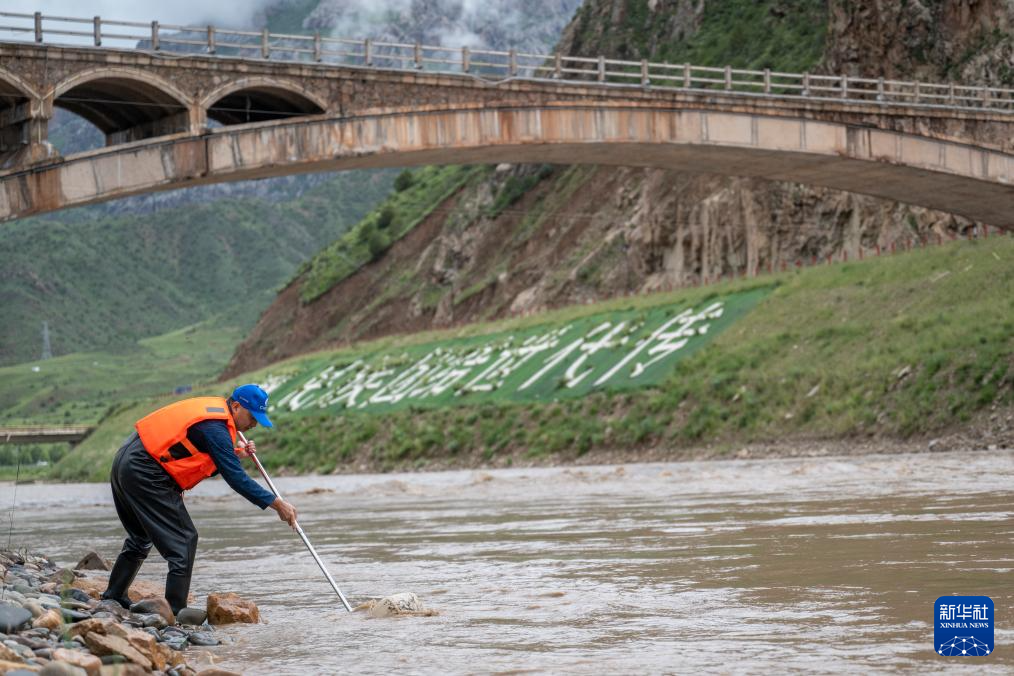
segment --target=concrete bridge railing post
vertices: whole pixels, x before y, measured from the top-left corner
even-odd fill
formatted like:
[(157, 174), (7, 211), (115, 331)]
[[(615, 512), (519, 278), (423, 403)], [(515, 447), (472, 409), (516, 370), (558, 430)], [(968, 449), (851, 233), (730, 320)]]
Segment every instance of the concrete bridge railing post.
[(315, 31), (314, 35), (313, 44), (313, 58), (315, 62), (322, 62), (322, 43), (321, 36), (319, 31)]
[(647, 59), (642, 59), (641, 64), (641, 85), (644, 87), (649, 87), (651, 83), (649, 76), (649, 68)]
[(102, 42), (102, 22), (100, 16), (95, 16), (93, 19), (93, 38), (95, 46), (101, 46)]
[(42, 12), (34, 12), (34, 35), (36, 43), (42, 43), (43, 41)]
[(470, 49), (466, 46), (462, 48), (462, 53), (461, 57), (462, 61), (462, 72), (466, 73), (470, 72)]
[(152, 49), (159, 52), (160, 48), (159, 32), (160, 28), (158, 21), (151, 21), (151, 37)]
[(261, 57), (265, 59), (270, 59), (270, 41), (268, 29), (264, 28), (261, 34)]
[(371, 50), (372, 44), (371, 40), (368, 38), (364, 40), (363, 48), (364, 46), (364, 64), (369, 67), (373, 66), (372, 49)]
[(207, 25), (207, 52), (210, 54), (216, 54), (216, 43), (215, 28), (211, 25)]
[(421, 43), (417, 42), (414, 45), (414, 67), (419, 70), (423, 69), (422, 56), (422, 48)]
[(683, 87), (687, 89), (691, 87), (692, 82), (691, 71), (691, 64), (685, 63), (683, 66)]
[(561, 79), (563, 74), (562, 71), (562, 55), (559, 51), (554, 54), (554, 71), (553, 75), (554, 79)]
[(764, 94), (771, 94), (771, 72), (770, 68), (765, 68), (763, 78)]

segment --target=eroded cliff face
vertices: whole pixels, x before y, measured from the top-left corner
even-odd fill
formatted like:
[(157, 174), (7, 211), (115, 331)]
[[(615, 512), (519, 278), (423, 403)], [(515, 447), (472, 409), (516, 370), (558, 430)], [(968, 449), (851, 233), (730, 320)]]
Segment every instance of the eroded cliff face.
[[(241, 345), (227, 371), (228, 376), (299, 353), (340, 342), (420, 330), (705, 281), (731, 274), (749, 274), (846, 253), (850, 258), (911, 240), (930, 240), (973, 227), (971, 222), (945, 213), (822, 188), (749, 179), (634, 168), (500, 166), (477, 177), (382, 257), (307, 305), (300, 305), (297, 278), (266, 313), (248, 341)], [(1010, 76), (1010, 40), (1005, 31), (1014, 16), (1014, 0), (953, 0), (898, 3), (832, 0), (827, 7), (827, 38), (822, 62), (813, 69), (859, 75), (1000, 83)], [(589, 0), (577, 13), (559, 43), (565, 52), (581, 55), (605, 54), (623, 58), (654, 58), (657, 52), (671, 50), (674, 42), (694, 44), (713, 4), (704, 0)], [(538, 172), (542, 178), (517, 201), (494, 217), (484, 216), (508, 184)], [(766, 20), (778, 22), (799, 3), (770, 1)]]

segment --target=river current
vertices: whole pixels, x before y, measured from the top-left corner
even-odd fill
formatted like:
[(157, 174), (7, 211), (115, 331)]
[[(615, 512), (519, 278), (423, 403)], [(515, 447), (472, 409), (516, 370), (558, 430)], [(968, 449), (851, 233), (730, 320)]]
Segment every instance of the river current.
[[(225, 646), (188, 650), (192, 661), (251, 674), (408, 673), (605, 673), (912, 672), (974, 667), (979, 674), (1014, 671), (1014, 503), (1011, 498), (1014, 450), (967, 453), (730, 461), (376, 475), (277, 478), (278, 489), (300, 510), (300, 522), (346, 595), (355, 602), (402, 591), (414, 591), (437, 616), (381, 619), (346, 612), (296, 535), (270, 511), (262, 513), (216, 480), (204, 482), (186, 500), (201, 536), (192, 590), (201, 602), (207, 593), (232, 590), (258, 603), (264, 623), (217, 628)], [(106, 484), (35, 485), (18, 485), (12, 545), (44, 553), (69, 566), (91, 548), (113, 559), (123, 538)], [(933, 652), (933, 614), (936, 597), (954, 594), (991, 596), (996, 608), (995, 652), (986, 658), (944, 658)], [(165, 563), (153, 551), (140, 576), (163, 582)], [(12, 483), (0, 484), (0, 507), (7, 513), (14, 499)]]

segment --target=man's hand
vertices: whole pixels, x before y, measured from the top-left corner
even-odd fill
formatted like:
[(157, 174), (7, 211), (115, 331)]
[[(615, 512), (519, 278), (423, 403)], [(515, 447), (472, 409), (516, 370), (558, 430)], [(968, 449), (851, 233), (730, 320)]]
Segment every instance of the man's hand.
[(245, 447), (240, 447), (235, 449), (238, 456), (242, 458), (250, 457), (252, 455), (256, 453), (256, 446), (254, 441), (248, 440), (246, 443)]
[(285, 501), (281, 497), (276, 497), (274, 501), (269, 506), (278, 513), (280, 520), (285, 522), (295, 530), (297, 518), (297, 510), (293, 505)]

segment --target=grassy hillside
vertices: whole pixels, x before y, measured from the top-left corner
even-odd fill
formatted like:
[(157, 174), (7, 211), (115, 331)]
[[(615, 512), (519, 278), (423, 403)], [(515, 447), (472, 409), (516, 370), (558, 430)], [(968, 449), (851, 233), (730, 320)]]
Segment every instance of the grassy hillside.
[(80, 219), (72, 212), (16, 221), (0, 227), (0, 256), (5, 262), (0, 273), (0, 307), (4, 307), (0, 331), (0, 365), (37, 359), (41, 351), (41, 321), (48, 320), (54, 355), (131, 346), (138, 340), (213, 318), (225, 325), (251, 325), (273, 296), (277, 287), (288, 279), (300, 263), (362, 218), (389, 191), (394, 172), (356, 172), (336, 178), (289, 202), (271, 203), (255, 199), (234, 199), (141, 215)]
[[(258, 430), (257, 438), (266, 466), (291, 471), (331, 471), (341, 467), (422, 467), (433, 461), (471, 463), (477, 458), (493, 464), (509, 463), (514, 457), (578, 456), (593, 449), (686, 448), (702, 445), (799, 438), (902, 437), (939, 432), (967, 422), (979, 411), (994, 404), (1014, 405), (1014, 279), (1008, 273), (1014, 257), (1014, 238), (1006, 237), (974, 242), (959, 242), (900, 255), (728, 283), (674, 293), (622, 299), (453, 331), (391, 338), (324, 355), (312, 355), (211, 387), (208, 392), (223, 392), (235, 383), (297, 373), (308, 360), (344, 360), (397, 346), (567, 321), (590, 314), (676, 303), (697, 304), (709, 297), (774, 284), (774, 289), (749, 313), (700, 351), (682, 361), (661, 385), (633, 391), (606, 392), (556, 402), (486, 404), (433, 409), (414, 408), (388, 413), (349, 413), (341, 415), (277, 414), (275, 431)], [(139, 415), (157, 404), (152, 401), (110, 418), (95, 435), (55, 467), (59, 478), (102, 479), (118, 440)]]

